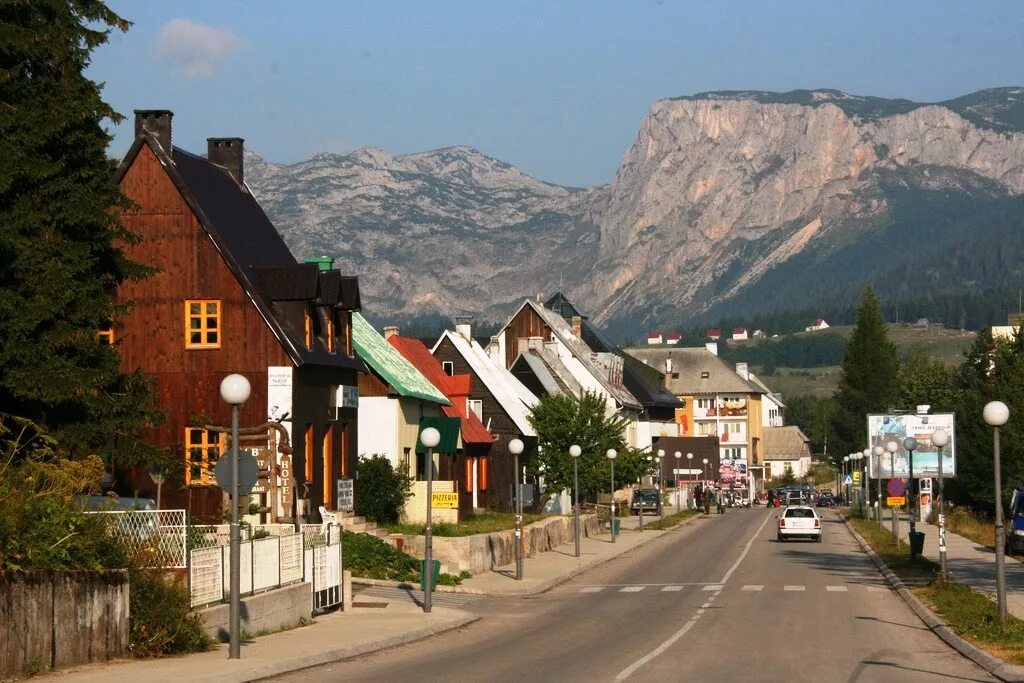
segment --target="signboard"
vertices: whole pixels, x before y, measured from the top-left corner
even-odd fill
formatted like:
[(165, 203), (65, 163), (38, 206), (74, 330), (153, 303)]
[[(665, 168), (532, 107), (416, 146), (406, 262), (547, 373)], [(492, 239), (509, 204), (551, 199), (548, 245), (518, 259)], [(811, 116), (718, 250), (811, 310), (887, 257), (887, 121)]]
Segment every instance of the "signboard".
[(351, 512), (354, 510), (354, 481), (350, 478), (339, 478), (337, 481), (337, 510)]
[(892, 479), (887, 483), (886, 489), (889, 495), (895, 497), (900, 497), (904, 495), (906, 491), (906, 483), (899, 479)]
[(258, 479), (252, 490), (252, 494), (260, 494), (267, 493), (269, 489), (269, 483), (274, 460), (274, 454), (270, 449), (266, 448), (254, 449), (258, 468)]
[(913, 437), (918, 441), (918, 448), (913, 451), (913, 469), (915, 478), (936, 477), (938, 473), (938, 449), (931, 442), (931, 434), (940, 428), (947, 433), (950, 442), (942, 449), (942, 468), (944, 477), (956, 476), (956, 446), (954, 413), (912, 414), (868, 414), (868, 442), (871, 448), (879, 446), (885, 449), (890, 442), (898, 444), (895, 453), (891, 454), (886, 450), (880, 459), (870, 458), (870, 478), (910, 477), (910, 454), (903, 446), (904, 438)]
[(889, 496), (891, 497), (887, 497), (887, 506), (892, 507), (900, 507), (906, 504), (906, 498), (901, 496), (897, 497)]
[(290, 455), (282, 453), (279, 457), (279, 474), (278, 478), (279, 486), (281, 509), (279, 513), (281, 517), (288, 517), (291, 515), (292, 501), (292, 460)]
[(432, 492), (432, 507), (435, 508), (458, 509), (459, 505), (459, 494), (456, 492)]
[(854, 486), (859, 486), (861, 482), (861, 472), (859, 470), (852, 472), (853, 482)]
[(853, 485), (853, 480), (852, 478), (849, 474), (845, 476), (843, 483), (845, 485)]
[(719, 465), (719, 480), (724, 488), (729, 489), (746, 489), (748, 485), (748, 461), (744, 458), (721, 458)]

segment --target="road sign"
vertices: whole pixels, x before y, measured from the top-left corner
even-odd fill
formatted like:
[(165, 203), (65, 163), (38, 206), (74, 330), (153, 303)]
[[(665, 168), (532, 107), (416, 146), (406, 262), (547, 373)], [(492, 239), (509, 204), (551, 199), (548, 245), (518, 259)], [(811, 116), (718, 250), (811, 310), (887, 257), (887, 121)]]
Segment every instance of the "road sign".
[(886, 489), (890, 496), (897, 497), (903, 496), (906, 491), (906, 484), (900, 479), (892, 479), (887, 483)]
[(853, 474), (853, 483), (858, 486), (860, 485), (861, 479), (861, 472), (859, 471), (854, 471)]
[(852, 477), (848, 474), (847, 476), (846, 474), (844, 481), (844, 485), (852, 485), (853, 481)]
[[(239, 470), (238, 493), (245, 496), (251, 492), (259, 477), (259, 467), (256, 459), (250, 451), (239, 450)], [(231, 454), (230, 450), (221, 455), (214, 468), (215, 478), (219, 486), (230, 493), (231, 481)]]
[(900, 507), (906, 504), (906, 498), (902, 496), (888, 496), (887, 499), (887, 506), (892, 507)]
[(161, 486), (165, 482), (166, 470), (161, 466), (154, 466), (149, 470), (149, 475), (155, 485)]

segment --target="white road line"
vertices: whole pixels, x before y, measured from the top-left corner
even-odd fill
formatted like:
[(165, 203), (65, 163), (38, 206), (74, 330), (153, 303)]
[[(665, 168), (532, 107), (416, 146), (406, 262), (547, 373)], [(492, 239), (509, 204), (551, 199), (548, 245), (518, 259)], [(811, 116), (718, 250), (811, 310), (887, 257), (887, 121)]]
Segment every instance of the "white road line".
[(805, 586), (801, 585), (784, 585), (784, 591), (805, 591)]
[(596, 593), (602, 591), (604, 587), (598, 586), (589, 586), (581, 588), (581, 592), (586, 593)]
[(744, 585), (742, 588), (743, 591), (759, 591), (763, 590), (764, 586), (762, 585)]
[[(640, 668), (664, 652), (690, 630), (700, 617), (703, 611), (698, 609), (698, 613), (681, 628), (660, 645), (649, 653), (632, 664), (617, 675), (615, 680), (620, 681), (625, 680)], [(754, 542), (760, 534), (767, 522), (774, 515), (768, 514), (762, 523), (750, 538), (739, 558), (727, 572), (720, 583), (719, 588), (726, 583), (733, 573), (740, 565)], [(705, 585), (705, 590), (710, 589)]]
[(628, 587), (621, 588), (619, 592), (623, 592), (632, 593), (639, 592), (644, 590), (645, 586), (626, 586)]
[(867, 586), (867, 590), (870, 592), (888, 592), (889, 588), (882, 586)]
[(682, 590), (685, 586), (677, 585), (671, 586), (666, 586), (662, 588), (662, 592), (677, 592)]
[(848, 590), (847, 586), (841, 585), (829, 585), (825, 587), (827, 592), (847, 592)]
[(717, 584), (713, 584), (709, 585), (705, 585), (702, 590), (705, 591), (719, 591), (723, 589), (723, 585)]

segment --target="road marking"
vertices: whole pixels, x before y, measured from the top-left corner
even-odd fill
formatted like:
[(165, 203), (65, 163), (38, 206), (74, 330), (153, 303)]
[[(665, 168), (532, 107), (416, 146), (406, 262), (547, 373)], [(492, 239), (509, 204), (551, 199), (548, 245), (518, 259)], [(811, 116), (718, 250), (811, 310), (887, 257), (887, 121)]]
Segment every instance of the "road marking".
[(595, 593), (599, 592), (603, 590), (603, 586), (589, 586), (581, 589), (581, 592), (586, 593)]
[(784, 591), (805, 591), (805, 586), (801, 585), (784, 585)]
[(868, 586), (867, 589), (870, 592), (887, 592), (889, 589), (883, 586)]
[(677, 585), (671, 586), (666, 586), (662, 588), (662, 592), (677, 592), (682, 590), (685, 586)]
[[(646, 655), (642, 657), (618, 674), (615, 680), (622, 681), (629, 677), (640, 668), (660, 655), (686, 634), (697, 622), (703, 612), (699, 611), (682, 627), (656, 648)], [(760, 534), (769, 519), (775, 515), (768, 514), (761, 524), (748, 541), (742, 553), (736, 562), (727, 572), (718, 586), (720, 590), (745, 558), (754, 542)], [(709, 589), (706, 585), (705, 590)]]
[(628, 587), (620, 588), (620, 592), (634, 593), (644, 590), (645, 586), (626, 586)]
[(719, 584), (713, 584), (709, 585), (705, 585), (702, 589), (704, 591), (718, 591), (722, 590), (724, 586)]
[(827, 592), (847, 592), (848, 590), (847, 586), (841, 585), (829, 585), (825, 587)]
[(759, 591), (763, 590), (764, 586), (762, 585), (744, 585), (742, 588), (743, 591)]

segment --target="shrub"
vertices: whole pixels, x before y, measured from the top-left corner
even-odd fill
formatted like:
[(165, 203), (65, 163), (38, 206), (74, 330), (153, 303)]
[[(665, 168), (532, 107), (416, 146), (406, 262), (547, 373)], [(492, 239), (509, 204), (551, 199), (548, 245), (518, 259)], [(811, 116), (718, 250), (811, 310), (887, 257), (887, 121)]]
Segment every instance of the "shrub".
[(400, 581), (412, 581), (418, 578), (419, 570), (418, 559), (398, 550), (383, 540), (374, 536), (346, 531), (343, 536), (345, 567), (352, 571), (353, 576)]
[(161, 569), (130, 569), (130, 631), (129, 650), (137, 657), (149, 657), (202, 651), (209, 648), (211, 640), (203, 630), (199, 617), (191, 612), (190, 598), (186, 587), (181, 579), (169, 577)]
[(411, 496), (412, 482), (403, 468), (396, 471), (386, 456), (379, 454), (360, 457), (354, 487), (355, 511), (357, 515), (363, 516), (380, 524), (394, 524), (398, 522), (406, 500)]

